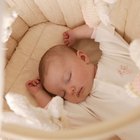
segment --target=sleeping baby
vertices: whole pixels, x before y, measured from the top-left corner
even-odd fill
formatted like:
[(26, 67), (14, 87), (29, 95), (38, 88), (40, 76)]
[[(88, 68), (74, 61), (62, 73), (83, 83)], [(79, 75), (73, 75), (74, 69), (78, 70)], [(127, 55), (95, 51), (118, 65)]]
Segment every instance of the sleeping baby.
[[(67, 103), (67, 101), (73, 104), (79, 105), (86, 109), (94, 118), (95, 114), (101, 120), (108, 120), (115, 116), (118, 116), (140, 104), (140, 100), (137, 98), (132, 98), (126, 91), (124, 87), (128, 83), (134, 78), (139, 71), (135, 64), (130, 57), (128, 48), (129, 46), (118, 33), (116, 33), (113, 27), (107, 27), (100, 23), (95, 29), (89, 28), (86, 24), (67, 31), (63, 35), (65, 45), (58, 45), (51, 48), (42, 56), (39, 66), (39, 78), (27, 82), (26, 86), (29, 92), (33, 95), (40, 107), (46, 108), (48, 104), (55, 95), (62, 97)], [(95, 41), (100, 43), (100, 48), (102, 52), (102, 56), (97, 65), (93, 64), (85, 53), (79, 50), (75, 50), (72, 46), (76, 40), (84, 39), (87, 38), (95, 39)], [(137, 135), (139, 134), (138, 129), (133, 128), (117, 134), (121, 139), (126, 140), (137, 140)], [(77, 114), (81, 112), (79, 111)]]

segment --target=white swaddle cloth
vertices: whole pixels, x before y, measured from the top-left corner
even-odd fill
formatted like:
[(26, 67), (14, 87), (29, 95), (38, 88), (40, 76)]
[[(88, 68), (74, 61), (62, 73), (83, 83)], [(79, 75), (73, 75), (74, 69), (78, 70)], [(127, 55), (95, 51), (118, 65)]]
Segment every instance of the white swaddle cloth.
[(4, 112), (3, 115), (3, 122), (15, 123), (18, 124), (26, 126), (49, 131), (53, 131), (62, 129), (64, 127), (63, 124), (63, 117), (64, 113), (63, 106), (63, 100), (61, 97), (57, 96), (52, 99), (48, 105), (48, 107), (49, 108), (45, 109), (38, 107), (33, 106), (25, 96), (19, 94), (13, 93), (8, 93), (5, 98), (10, 108), (13, 112)]

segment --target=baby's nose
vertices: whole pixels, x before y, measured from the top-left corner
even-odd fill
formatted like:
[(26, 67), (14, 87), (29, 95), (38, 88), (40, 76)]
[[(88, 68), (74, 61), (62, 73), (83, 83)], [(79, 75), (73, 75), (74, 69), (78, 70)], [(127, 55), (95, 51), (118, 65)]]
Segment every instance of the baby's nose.
[(74, 85), (73, 87), (70, 87), (67, 92), (69, 93), (67, 94), (74, 95), (76, 93), (76, 89)]

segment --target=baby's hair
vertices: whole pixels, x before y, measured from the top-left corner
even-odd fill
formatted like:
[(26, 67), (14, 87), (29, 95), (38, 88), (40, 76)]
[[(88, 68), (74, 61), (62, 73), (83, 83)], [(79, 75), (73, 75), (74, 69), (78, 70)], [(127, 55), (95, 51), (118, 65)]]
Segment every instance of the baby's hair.
[(71, 47), (68, 47), (64, 45), (58, 45), (54, 46), (47, 50), (41, 58), (39, 65), (39, 75), (41, 83), (41, 84), (43, 88), (46, 92), (50, 93), (51, 97), (53, 94), (48, 91), (44, 86), (44, 82), (45, 80), (44, 78), (47, 73), (48, 67), (49, 69), (49, 64), (53, 62), (53, 61), (57, 59), (53, 59), (55, 58), (61, 57), (65, 55), (69, 52), (69, 53), (76, 54), (77, 50)]

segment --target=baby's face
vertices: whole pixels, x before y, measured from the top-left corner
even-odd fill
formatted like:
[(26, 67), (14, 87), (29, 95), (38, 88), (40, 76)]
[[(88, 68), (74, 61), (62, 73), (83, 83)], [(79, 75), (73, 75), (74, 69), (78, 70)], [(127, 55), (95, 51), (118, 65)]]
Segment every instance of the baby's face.
[(60, 96), (66, 100), (71, 102), (74, 103), (79, 103), (85, 100), (89, 94), (92, 88), (93, 81), (95, 73), (94, 69), (94, 65), (90, 64), (89, 65), (89, 60), (87, 56), (84, 53), (80, 52), (80, 54), (76, 56), (63, 58), (59, 60), (56, 60), (49, 66), (48, 73), (45, 77), (44, 87), (50, 92), (56, 95)]

